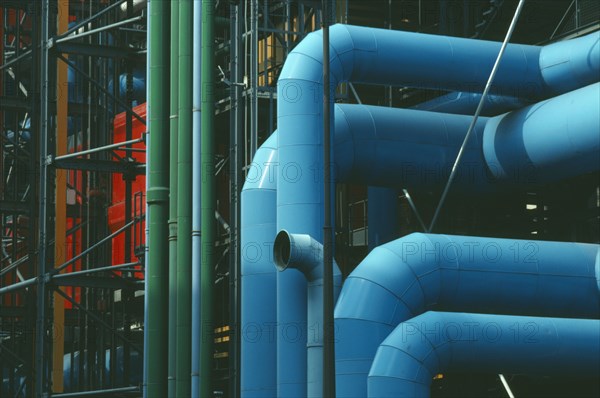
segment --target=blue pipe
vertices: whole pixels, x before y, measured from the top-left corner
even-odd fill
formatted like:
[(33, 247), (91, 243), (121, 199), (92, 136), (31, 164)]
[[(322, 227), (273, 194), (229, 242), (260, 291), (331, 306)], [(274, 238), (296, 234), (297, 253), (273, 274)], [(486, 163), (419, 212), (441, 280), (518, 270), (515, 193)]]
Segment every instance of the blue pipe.
[(400, 324), (379, 347), (368, 377), (368, 396), (380, 398), (391, 397), (429, 397), (432, 377), (444, 371), (488, 373), (531, 374), (551, 376), (566, 375), (581, 377), (596, 377), (600, 372), (600, 319), (571, 319), (456, 313), (429, 312)]
[[(451, 92), (428, 101), (413, 106), (412, 109), (445, 113), (470, 115), (474, 114), (483, 94), (478, 93), (458, 92)], [(528, 105), (532, 102), (520, 98), (494, 95), (488, 95), (485, 100), (481, 115), (486, 116), (494, 116), (508, 112)]]
[(200, 300), (201, 226), (201, 184), (202, 180), (201, 167), (201, 110), (202, 82), (201, 78), (202, 8), (200, 2), (193, 2), (193, 40), (192, 63), (193, 74), (192, 103), (192, 130), (193, 134), (192, 141), (192, 261), (192, 286), (191, 313), (192, 325), (191, 346), (192, 350), (191, 357), (191, 397), (200, 397), (200, 382), (199, 378), (200, 366), (200, 346), (201, 342), (200, 315)]
[[(375, 186), (397, 186), (409, 189), (430, 189), (446, 182), (449, 173), (472, 118), (468, 116), (437, 113), (413, 110), (361, 105), (337, 104), (335, 108), (335, 129), (334, 142), (335, 176), (337, 182), (349, 182)], [(488, 191), (493, 189), (481, 150), (481, 139), (487, 118), (480, 118), (475, 128), (474, 135), (467, 145), (461, 164), (457, 171), (456, 183), (457, 191), (467, 192)]]
[[(549, 87), (548, 91), (544, 96), (553, 96), (573, 90), (591, 84), (600, 80), (600, 34), (596, 32), (581, 38), (574, 42), (569, 40), (555, 43), (543, 47), (540, 52), (539, 65), (545, 85)], [(413, 109), (460, 114), (473, 115), (481, 98), (481, 93), (457, 92), (450, 93), (414, 106)], [(482, 112), (483, 116), (493, 116), (521, 108), (529, 104), (529, 102), (520, 98), (507, 96), (489, 95), (486, 99)]]
[(600, 126), (600, 83), (595, 83), (559, 96), (489, 120), (483, 135), (483, 152), (489, 169), (494, 178), (518, 185), (540, 184), (559, 179), (597, 171), (600, 169), (600, 140), (599, 136)]
[[(289, 269), (297, 269), (303, 274), (307, 281), (307, 325), (308, 329), (307, 344), (307, 397), (315, 398), (322, 396), (323, 356), (323, 245), (308, 235), (302, 234), (290, 234), (284, 230), (277, 234), (273, 247), (273, 256), (276, 267), (280, 272)], [(333, 301), (337, 301), (342, 282), (341, 272), (334, 260), (333, 265)], [(292, 296), (287, 300), (295, 300)]]
[[(278, 133), (274, 132), (257, 151), (251, 164), (241, 194), (241, 323), (241, 394), (245, 397), (277, 397), (276, 382), (277, 378), (276, 355), (276, 343), (277, 339), (276, 328), (277, 321), (276, 308), (276, 270), (271, 255), (271, 250), (276, 232), (276, 184), (278, 160), (277, 145)], [(290, 333), (295, 331), (292, 324), (286, 331)]]
[(336, 383), (339, 397), (364, 397), (367, 393), (367, 374), (378, 346), (397, 325), (430, 309), (490, 313), (503, 313), (548, 316), (599, 318), (600, 314), (600, 296), (594, 267), (599, 246), (591, 244), (516, 240), (427, 234), (416, 233), (375, 248), (346, 279), (335, 310), (336, 334)]
[[(525, 188), (600, 170), (599, 154), (600, 150), (600, 82), (533, 105), (493, 118), (480, 118), (458, 169), (455, 184), (457, 191), (465, 193), (486, 193), (508, 188)], [(335, 168), (337, 181), (383, 186), (400, 186), (410, 189), (430, 189), (445, 182), (472, 117), (468, 116), (360, 105), (337, 104), (335, 108)]]
[(549, 96), (553, 96), (573, 90), (600, 81), (600, 31), (598, 31), (576, 39), (557, 42), (543, 47), (539, 59), (539, 66), (545, 83), (549, 90)]

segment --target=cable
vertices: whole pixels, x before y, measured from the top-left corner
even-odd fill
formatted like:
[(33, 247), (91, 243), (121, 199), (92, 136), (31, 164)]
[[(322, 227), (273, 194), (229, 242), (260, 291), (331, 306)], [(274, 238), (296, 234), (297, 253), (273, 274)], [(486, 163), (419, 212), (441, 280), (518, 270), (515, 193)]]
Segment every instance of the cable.
[(503, 42), (498, 55), (487, 82), (472, 121), (469, 127), (463, 142), (460, 148), (453, 166), (448, 180), (440, 199), (429, 228), (427, 232), (430, 233), (434, 227), (456, 174), (457, 169), (467, 144), (482, 110), (486, 98), (490, 90), (501, 60), (503, 56), (508, 43), (512, 35), (525, 2), (525, 0), (520, 0), (505, 38)]

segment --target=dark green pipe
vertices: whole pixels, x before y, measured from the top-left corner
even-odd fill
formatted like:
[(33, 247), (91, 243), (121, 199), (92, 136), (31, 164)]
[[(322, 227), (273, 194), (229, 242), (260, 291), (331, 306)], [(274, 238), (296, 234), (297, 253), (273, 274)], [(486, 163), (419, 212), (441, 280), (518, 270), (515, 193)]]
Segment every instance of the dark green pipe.
[(201, 152), (202, 164), (201, 169), (202, 181), (201, 186), (202, 226), (201, 249), (202, 256), (201, 265), (201, 314), (200, 391), (200, 397), (207, 397), (212, 396), (213, 344), (214, 321), (213, 316), (214, 257), (215, 233), (215, 166), (214, 162), (215, 150), (214, 135), (215, 137), (214, 124), (215, 111), (214, 106), (214, 88), (215, 84), (214, 71), (215, 67), (214, 24), (215, 0), (202, 0), (202, 57), (201, 64), (202, 86), (201, 119)]
[(178, 143), (178, 98), (179, 36), (179, 0), (171, 0), (170, 72), (170, 178), (169, 232), (169, 328), (168, 381), (168, 397), (176, 398), (176, 357), (177, 291), (177, 207), (178, 171), (177, 167)]
[(146, 343), (146, 396), (150, 398), (163, 398), (167, 395), (168, 357), (168, 258), (169, 176), (169, 53), (168, 48), (169, 40), (170, 18), (169, 2), (161, 1), (150, 1), (149, 7), (148, 52), (149, 74), (148, 102), (149, 154), (147, 167), (148, 251), (146, 278), (146, 307), (145, 311)]
[(193, 0), (179, 0), (179, 113), (178, 136), (178, 162), (177, 227), (178, 231), (177, 250), (177, 295), (176, 392), (177, 398), (183, 398), (191, 396), (191, 276), (192, 266), (191, 262), (192, 252), (192, 124), (192, 92), (193, 12)]

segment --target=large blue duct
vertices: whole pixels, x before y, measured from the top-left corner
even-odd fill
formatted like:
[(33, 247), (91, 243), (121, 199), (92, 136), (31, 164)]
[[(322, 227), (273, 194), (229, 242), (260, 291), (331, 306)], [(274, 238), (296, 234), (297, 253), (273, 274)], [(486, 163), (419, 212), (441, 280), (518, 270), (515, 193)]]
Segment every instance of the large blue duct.
[[(465, 134), (472, 120), (470, 116), (437, 113), (413, 110), (361, 105), (336, 104), (335, 111), (334, 152), (336, 181), (357, 183), (376, 186), (399, 186), (412, 189), (439, 187), (446, 181)], [(472, 138), (468, 143), (463, 156), (463, 160), (457, 171), (456, 184), (457, 190), (464, 192), (475, 192), (493, 189), (481, 149), (483, 130), (488, 119), (481, 117), (476, 125)]]
[[(481, 91), (486, 81), (500, 47), (500, 43), (340, 25), (331, 27), (331, 73), (333, 86), (348, 80), (357, 82), (464, 91)], [(280, 131), (278, 150), (280, 159), (286, 159), (279, 166), (280, 177), (277, 181), (277, 230), (285, 229), (293, 233), (308, 234), (321, 242), (323, 213), (321, 180), (322, 168), (322, 100), (322, 41), (320, 32), (312, 33), (290, 53), (280, 75), (278, 86), (278, 127)], [(537, 99), (573, 89), (597, 81), (598, 65), (586, 59), (597, 52), (597, 34), (570, 41), (573, 50), (559, 63), (548, 62), (540, 64), (541, 59), (547, 60), (560, 59), (562, 48), (554, 46), (541, 47), (518, 45), (509, 45), (504, 55), (492, 92), (501, 95)], [(278, 396), (306, 396), (306, 363), (305, 338), (293, 339), (279, 339), (277, 343), (278, 371)], [(291, 270), (278, 275), (278, 334), (291, 324), (306, 327), (306, 308), (302, 298), (307, 284), (299, 271)], [(557, 80), (556, 76), (572, 74), (574, 70), (578, 78), (566, 83)], [(298, 300), (284, 300), (290, 296)]]
[[(241, 392), (244, 397), (276, 397), (276, 322), (276, 269), (271, 256), (273, 241), (276, 234), (276, 170), (278, 159), (276, 145), (278, 132), (274, 132), (258, 150), (249, 169), (241, 194), (241, 274), (242, 278), (241, 299), (241, 333)], [(306, 300), (306, 290), (298, 300)]]
[[(456, 173), (455, 190), (465, 193), (488, 192), (508, 187), (524, 188), (600, 170), (600, 83), (596, 83), (494, 118), (479, 118)], [(412, 189), (439, 187), (446, 181), (472, 117), (470, 116), (360, 105), (337, 104), (335, 108), (335, 167), (337, 181), (384, 186), (397, 185)]]
[(548, 95), (552, 96), (570, 91), (600, 81), (600, 30), (582, 37), (572, 40), (561, 41), (545, 46), (540, 53), (539, 66), (545, 83), (548, 88)]
[(528, 317), (518, 316), (428, 312), (399, 325), (379, 347), (368, 377), (368, 396), (380, 398), (391, 397), (429, 397), (432, 378), (438, 373), (447, 371), (466, 372), (552, 375), (569, 375), (581, 377), (596, 377), (600, 372), (600, 320)]
[[(451, 92), (425, 102), (413, 106), (412, 109), (444, 113), (471, 115), (474, 114), (482, 97), (481, 93), (455, 92)], [(481, 113), (484, 116), (495, 116), (504, 113), (529, 105), (532, 102), (520, 98), (494, 95), (488, 95), (485, 100)]]
[(485, 127), (483, 138), (483, 150), (488, 168), (496, 179), (508, 181), (513, 184), (529, 186), (600, 170), (600, 83), (596, 83), (559, 96), (489, 120)]
[(600, 296), (594, 268), (599, 245), (588, 244), (516, 240), (415, 233), (378, 247), (369, 254), (346, 280), (335, 309), (336, 335), (336, 381), (338, 397), (364, 397), (367, 393), (367, 375), (378, 346), (398, 324), (431, 309), (453, 311), (571, 317), (599, 317), (600, 313)]

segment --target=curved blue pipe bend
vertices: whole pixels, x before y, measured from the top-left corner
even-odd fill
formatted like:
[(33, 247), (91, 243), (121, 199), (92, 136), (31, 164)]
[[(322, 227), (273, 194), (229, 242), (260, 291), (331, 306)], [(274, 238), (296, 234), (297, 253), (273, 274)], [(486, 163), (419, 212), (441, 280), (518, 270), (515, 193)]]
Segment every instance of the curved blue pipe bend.
[(368, 377), (368, 396), (380, 398), (391, 397), (429, 397), (432, 378), (438, 373), (449, 370), (460, 372), (505, 373), (521, 373), (543, 375), (571, 375), (581, 377), (596, 377), (600, 372), (600, 320), (529, 317), (518, 316), (453, 313), (427, 312), (397, 326), (379, 347)]
[(336, 335), (336, 382), (338, 397), (365, 397), (367, 393), (367, 375), (378, 346), (398, 324), (431, 309), (450, 311), (521, 314), (525, 315), (598, 318), (600, 314), (600, 296), (594, 267), (599, 246), (591, 244), (533, 241), (427, 234), (412, 234), (376, 248), (368, 255), (346, 280), (335, 309)]
[(276, 169), (278, 159), (276, 145), (278, 133), (274, 132), (257, 151), (248, 171), (247, 178), (241, 193), (241, 306), (242, 337), (241, 368), (241, 392), (243, 397), (276, 397), (276, 322), (276, 269), (271, 256), (271, 250), (276, 232)]

